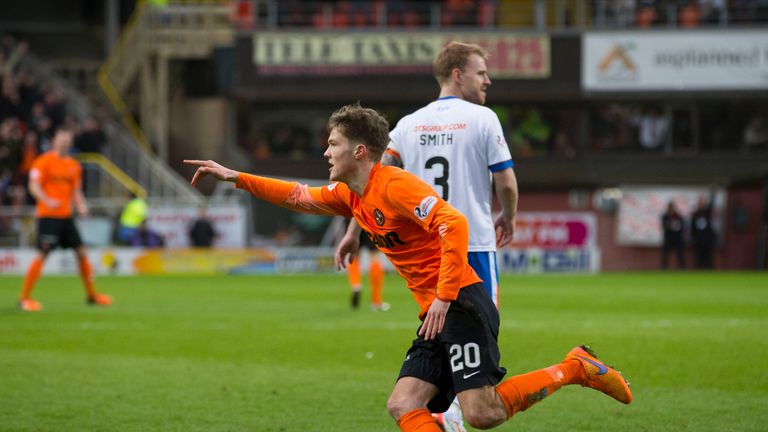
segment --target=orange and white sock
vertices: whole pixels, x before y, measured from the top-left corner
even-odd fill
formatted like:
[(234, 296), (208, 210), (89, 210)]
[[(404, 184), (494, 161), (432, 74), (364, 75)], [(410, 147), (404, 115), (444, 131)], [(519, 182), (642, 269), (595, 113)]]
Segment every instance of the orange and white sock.
[(535, 371), (511, 377), (496, 386), (496, 390), (505, 405), (509, 417), (530, 407), (551, 394), (565, 385), (581, 383), (583, 379), (583, 368), (578, 361), (569, 361)]
[(440, 432), (441, 430), (430, 413), (425, 407), (407, 412), (396, 422), (402, 432)]

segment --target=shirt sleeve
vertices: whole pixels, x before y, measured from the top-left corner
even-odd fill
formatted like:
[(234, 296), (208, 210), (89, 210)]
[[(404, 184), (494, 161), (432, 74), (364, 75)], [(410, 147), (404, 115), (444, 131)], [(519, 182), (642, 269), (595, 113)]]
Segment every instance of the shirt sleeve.
[(241, 172), (235, 183), (236, 188), (246, 190), (256, 197), (282, 207), (309, 214), (352, 216), (350, 205), (350, 191), (344, 184), (336, 183), (321, 187), (310, 187), (303, 184), (247, 174)]
[(403, 124), (403, 120), (401, 119), (393, 130), (389, 134), (389, 143), (387, 149), (389, 151), (391, 151), (399, 155), (401, 154), (403, 147), (402, 139), (403, 133), (402, 134)]
[(489, 169), (493, 172), (497, 172), (514, 166), (509, 147), (504, 136), (504, 132), (496, 114), (491, 110), (487, 108), (485, 119), (483, 123), (483, 142), (485, 146), (488, 165)]
[(39, 157), (34, 160), (29, 172), (30, 179), (40, 182), (42, 182), (44, 174), (45, 168), (44, 159)]
[(387, 187), (388, 199), (392, 207), (418, 224), (427, 232), (438, 232), (441, 250), (441, 260), (437, 288), (436, 286), (437, 297), (444, 301), (455, 300), (461, 287), (461, 282), (468, 253), (469, 227), (466, 218), (457, 210), (439, 197), (430, 186), (409, 173), (404, 172), (392, 177)]

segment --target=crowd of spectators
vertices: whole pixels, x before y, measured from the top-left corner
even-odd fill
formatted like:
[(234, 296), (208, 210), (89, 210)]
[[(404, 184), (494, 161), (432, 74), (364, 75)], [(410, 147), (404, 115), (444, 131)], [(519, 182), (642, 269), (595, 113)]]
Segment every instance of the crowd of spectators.
[[(327, 146), (327, 132), (325, 128), (327, 113), (333, 107), (323, 108), (318, 107), (315, 111), (309, 109), (300, 116), (280, 111), (253, 111), (240, 120), (241, 128), (239, 135), (239, 146), (249, 157), (252, 162), (257, 163), (274, 158), (294, 161), (313, 160), (323, 160), (323, 154)], [(579, 111), (571, 108), (563, 109), (551, 106), (523, 105), (495, 105), (491, 107), (499, 117), (512, 155), (516, 158), (541, 157), (553, 157), (568, 159), (576, 157), (578, 144), (574, 141), (578, 135)], [(384, 113), (393, 127), (401, 117), (409, 112), (412, 107), (404, 106), (376, 107)]]
[(271, 158), (288, 159), (295, 161), (299, 161), (315, 159), (322, 160), (327, 144), (327, 132), (326, 127), (327, 113), (332, 107), (315, 109), (309, 108), (297, 113), (269, 108), (242, 112), (239, 122), (238, 145), (249, 157), (252, 162), (264, 161)]
[(74, 151), (87, 152), (100, 152), (107, 141), (96, 118), (87, 118), (81, 123), (68, 114), (65, 96), (56, 86), (38, 81), (36, 77), (22, 66), (22, 60), (28, 49), (26, 41), (17, 41), (13, 36), (5, 35), (0, 41), (0, 203), (5, 206), (32, 204), (31, 198), (26, 190), (27, 180), (32, 163), (38, 155), (50, 149), (50, 141), (55, 130), (62, 125), (67, 125), (77, 131), (75, 138)]
[[(645, 102), (608, 102), (580, 107), (560, 107), (546, 104), (496, 105), (491, 106), (500, 119), (512, 156), (517, 159), (536, 157), (571, 159), (588, 154), (635, 152), (666, 154), (694, 154), (700, 152), (765, 152), (768, 148), (768, 105), (762, 103), (738, 104), (713, 101), (692, 106)], [(252, 162), (257, 163), (274, 158), (293, 161), (322, 160), (327, 137), (322, 120), (326, 110), (318, 108), (316, 116), (309, 114), (287, 121), (290, 116), (275, 112), (272, 118), (265, 112), (253, 112), (250, 120), (242, 121), (243, 129), (239, 135), (239, 145), (249, 156)], [(394, 108), (388, 117), (394, 126), (401, 115)]]
[[(419, 28), (430, 27), (533, 27), (538, 25), (536, 14), (538, 9), (537, 0), (517, 0), (513, 1), (495, 0), (434, 0), (430, 1), (414, 0), (353, 0), (313, 1), (288, 0), (277, 3), (276, 18), (278, 27), (309, 27), (329, 29), (375, 27)], [(544, 22), (551, 26), (590, 25), (600, 27), (640, 27), (667, 26), (692, 27), (714, 25), (768, 22), (768, 0), (571, 0), (560, 2), (543, 2), (546, 9)], [(236, 0), (234, 4), (233, 22), (244, 27), (252, 27), (258, 25), (254, 18), (259, 12), (259, 0)]]
[(278, 7), (278, 25), (288, 27), (345, 28), (354, 27), (372, 27), (379, 26), (413, 28), (430, 26), (433, 18), (432, 4), (440, 5), (440, 26), (464, 26), (483, 27), (494, 23), (494, 17), (498, 2), (490, 0), (444, 0), (440, 1), (400, 0), (340, 0), (331, 2), (290, 0), (281, 2)]
[(695, 108), (691, 107), (648, 103), (615, 103), (601, 104), (590, 108), (590, 148), (592, 152), (621, 151), (636, 151), (678, 153), (705, 151), (764, 152), (768, 147), (768, 104), (699, 103)]
[(648, 27), (673, 23), (681, 27), (696, 27), (702, 25), (719, 25), (727, 23), (755, 23), (768, 21), (768, 1), (764, 0), (619, 0), (611, 2), (613, 6), (611, 11), (616, 19), (617, 24), (635, 25), (641, 27)]

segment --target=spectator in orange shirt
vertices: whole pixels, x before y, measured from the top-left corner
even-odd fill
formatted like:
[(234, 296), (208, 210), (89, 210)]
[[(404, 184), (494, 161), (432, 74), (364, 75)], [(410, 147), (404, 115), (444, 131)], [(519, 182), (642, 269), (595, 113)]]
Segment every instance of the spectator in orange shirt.
[(497, 426), (567, 384), (578, 384), (594, 388), (624, 403), (630, 403), (632, 396), (626, 383), (619, 373), (601, 362), (584, 347), (574, 347), (561, 362), (547, 368), (501, 380), (506, 372), (499, 364), (500, 357), (497, 338), (499, 327), (498, 311), (467, 261), (468, 225), (465, 217), (437, 195), (431, 187), (414, 175), (396, 167), (382, 165), (379, 161), (389, 142), (387, 121), (375, 111), (354, 104), (337, 110), (328, 121), (328, 148), (323, 155), (329, 160), (331, 185), (315, 187), (237, 172), (212, 161), (188, 160), (184, 162), (198, 167), (192, 179), (193, 186), (207, 175), (230, 182), (259, 198), (290, 209), (307, 213), (353, 217), (405, 280), (420, 308), (419, 318), (423, 321), (405, 358), (397, 381), (387, 404), (388, 410), (403, 432), (439, 432), (440, 428), (429, 412), (445, 412), (455, 395), (459, 398), (467, 422), (473, 427), (485, 429)]
[(82, 169), (79, 163), (68, 155), (73, 141), (73, 131), (63, 127), (57, 130), (53, 137), (51, 151), (44, 153), (34, 161), (29, 176), (29, 191), (36, 200), (36, 216), (38, 220), (38, 253), (28, 268), (23, 284), (18, 307), (25, 311), (38, 311), (42, 309), (42, 304), (31, 298), (31, 293), (49, 254), (57, 246), (74, 249), (78, 263), (79, 271), (87, 293), (86, 302), (92, 305), (109, 306), (112, 302), (112, 297), (96, 292), (93, 280), (93, 269), (72, 216), (73, 205), (82, 217), (89, 213), (81, 188)]

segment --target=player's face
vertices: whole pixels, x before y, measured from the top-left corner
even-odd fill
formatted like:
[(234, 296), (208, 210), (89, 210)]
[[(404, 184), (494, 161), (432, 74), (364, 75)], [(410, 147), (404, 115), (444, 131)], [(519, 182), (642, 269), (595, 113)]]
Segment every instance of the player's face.
[(333, 181), (345, 182), (354, 171), (355, 164), (354, 151), (354, 145), (350, 142), (348, 138), (341, 133), (338, 128), (333, 128), (329, 134), (328, 143), (328, 147), (324, 154), (330, 165), (329, 172), (330, 170), (329, 179)]
[(56, 132), (52, 141), (52, 148), (61, 153), (67, 153), (70, 149), (72, 145), (73, 139), (73, 133), (69, 131), (64, 130), (60, 130)]
[(485, 60), (480, 56), (476, 54), (471, 54), (468, 60), (464, 70), (461, 74), (460, 84), (464, 100), (481, 105), (485, 103), (487, 87), (491, 85), (491, 81), (489, 77)]

